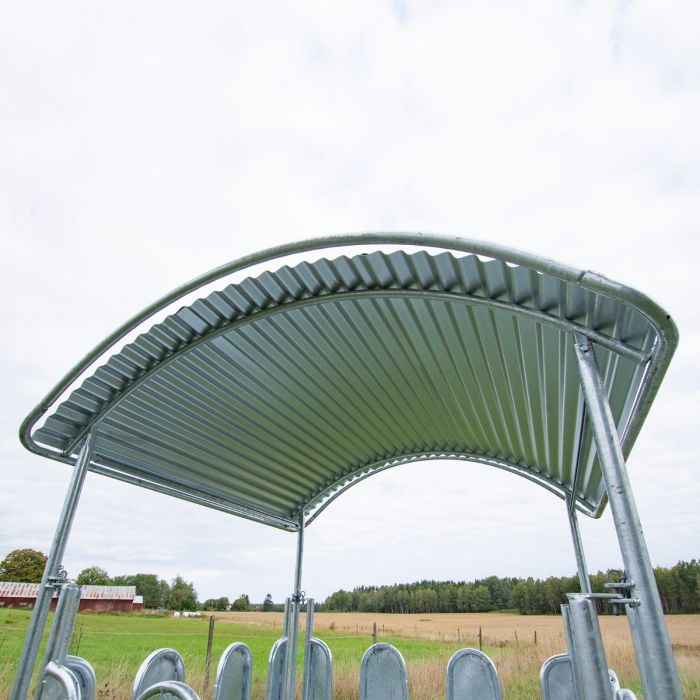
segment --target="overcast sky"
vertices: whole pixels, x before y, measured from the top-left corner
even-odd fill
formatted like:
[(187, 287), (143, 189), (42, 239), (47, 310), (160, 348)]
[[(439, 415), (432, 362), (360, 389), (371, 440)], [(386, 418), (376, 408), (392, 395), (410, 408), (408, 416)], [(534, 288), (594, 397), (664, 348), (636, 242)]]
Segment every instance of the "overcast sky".
[[(263, 248), (316, 235), (379, 230), (440, 232), (512, 245), (598, 272), (641, 289), (668, 309), (680, 328), (681, 344), (628, 465), (654, 563), (667, 565), (700, 555), (699, 405), (700, 393), (700, 323), (696, 290), (700, 204), (700, 10), (697, 2), (414, 2), (5, 3), (0, 16), (0, 230), (2, 234), (1, 315), (0, 558), (18, 546), (48, 550), (71, 470), (23, 451), (16, 436), (20, 421), (67, 369), (121, 322), (173, 287), (215, 266)], [(488, 574), (543, 577), (575, 572), (563, 503), (524, 479), (479, 465), (442, 462), (401, 467), (363, 482), (333, 504), (308, 530), (303, 589), (319, 599), (339, 588), (430, 578), (470, 579)], [(86, 565), (100, 565), (112, 575), (142, 571), (192, 580), (201, 598), (246, 593), (259, 602), (269, 591), (278, 602), (291, 592), (295, 536), (91, 475), (86, 483), (64, 563), (74, 577)], [(609, 513), (600, 520), (581, 522), (591, 569), (621, 565)]]

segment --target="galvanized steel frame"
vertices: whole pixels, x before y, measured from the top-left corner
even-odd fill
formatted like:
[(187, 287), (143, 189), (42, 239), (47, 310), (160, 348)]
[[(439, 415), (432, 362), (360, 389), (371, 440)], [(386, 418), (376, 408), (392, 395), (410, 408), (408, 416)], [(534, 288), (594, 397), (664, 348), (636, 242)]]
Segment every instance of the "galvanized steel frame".
[(623, 452), (598, 369), (593, 348), (586, 338), (576, 334), (574, 341), (582, 388), (601, 466), (623, 561), (631, 584), (630, 593), (639, 599), (639, 605), (627, 607), (634, 647), (645, 696), (651, 700), (682, 700), (683, 696), (651, 562), (628, 476)]
[(613, 700), (609, 678), (607, 661), (596, 611), (595, 604), (587, 594), (569, 594), (568, 613), (566, 622), (568, 625), (567, 634), (570, 644), (570, 656), (574, 661), (572, 671), (576, 679), (574, 686), (579, 689), (583, 700)]
[(303, 593), (301, 589), (305, 525), (303, 515), (299, 519), (299, 527), (297, 533), (297, 541), (294, 582), (294, 592), (291, 599), (292, 604), (291, 617), (289, 622), (285, 674), (285, 700), (293, 700), (296, 693), (296, 662), (299, 627), (300, 608), (303, 597)]
[(302, 693), (302, 700), (308, 700), (309, 693), (310, 677), (310, 669), (311, 651), (314, 623), (315, 603), (314, 599), (310, 598), (306, 600), (306, 631), (304, 643), (303, 668)]
[[(62, 585), (57, 604), (53, 623), (45, 646), (44, 655), (41, 667), (45, 668), (52, 661), (61, 665), (65, 665), (76, 616), (79, 608), (81, 591), (81, 587), (72, 583)], [(35, 700), (41, 700), (41, 685), (35, 689)]]
[[(309, 304), (320, 304), (345, 298), (414, 297), (454, 300), (455, 295), (427, 290), (367, 290), (299, 300), (259, 311), (253, 316), (236, 320), (190, 343), (132, 383), (127, 390), (97, 415), (61, 454), (37, 444), (31, 437), (32, 428), (77, 378), (104, 353), (141, 324), (172, 303), (207, 284), (257, 264), (298, 253), (343, 246), (406, 245), (441, 249), (486, 256), (546, 273), (589, 290), (622, 300), (644, 315), (656, 332), (656, 342), (651, 352), (644, 352), (582, 325), (546, 313), (499, 300), (468, 296), (469, 303), (528, 317), (572, 334), (585, 404), (581, 432), (592, 431), (626, 567), (642, 606), (632, 611), (633, 636), (647, 696), (682, 698), (649, 559), (623, 462), (635, 440), (677, 344), (677, 331), (669, 316), (648, 297), (598, 275), (555, 263), (551, 260), (478, 241), (412, 234), (368, 234), (323, 238), (274, 248), (224, 265), (171, 292), (117, 329), (64, 376), (22, 423), (19, 437), (27, 449), (48, 458), (76, 465), (56, 533), (11, 698), (21, 700), (26, 694), (51, 597), (51, 578), (56, 576), (87, 469), (164, 493), (298, 533), (292, 616), (289, 626), (283, 695), (289, 700), (294, 698), (299, 611), (303, 595), (301, 589), (304, 530), (337, 496), (369, 476), (401, 464), (428, 459), (447, 458), (473, 460), (520, 474), (566, 500), (582, 590), (590, 590), (575, 509), (596, 517), (603, 511), (605, 500), (595, 506), (576, 497), (579, 460), (575, 464), (573, 489), (515, 464), (472, 453), (417, 452), (371, 463), (345, 474), (324, 489), (312, 495), (290, 518), (280, 517), (182, 483), (169, 482), (92, 453), (98, 423), (151, 374), (196, 345), (253, 320)], [(619, 437), (596, 366), (591, 342), (646, 367), (625, 434)], [(73, 453), (82, 439), (84, 443), (76, 459)]]
[(590, 581), (585, 556), (585, 552), (582, 541), (578, 522), (575, 509), (571, 507), (571, 503), (572, 499), (570, 495), (567, 495), (567, 512), (575, 554), (577, 565), (577, 569), (582, 593), (591, 593)]
[(45, 675), (48, 678), (53, 678), (62, 688), (65, 700), (81, 700), (79, 696), (78, 682), (74, 673), (69, 669), (52, 661), (46, 666)]
[(10, 695), (10, 700), (24, 700), (28, 690), (56, 584), (59, 583), (58, 574), (91, 457), (96, 433), (92, 432), (87, 436), (78, 456), (59, 519), (45, 567), (36, 601), (20, 658), (17, 672)]
[[(420, 452), (388, 461), (384, 460), (363, 466), (352, 472), (341, 477), (306, 503), (304, 507), (305, 513), (314, 508), (313, 513), (305, 522), (308, 527), (331, 503), (351, 487), (364, 480), (381, 472), (410, 463), (432, 460), (457, 460), (478, 463), (498, 468), (522, 477), (543, 488), (559, 498), (566, 499), (571, 495), (570, 490), (543, 474), (537, 474), (522, 467), (473, 453), (451, 452), (452, 453)], [(587, 515), (596, 517), (597, 513), (592, 504), (577, 498), (576, 507)]]
[[(104, 353), (142, 323), (180, 298), (212, 282), (255, 265), (298, 253), (348, 246), (396, 245), (435, 248), (485, 256), (528, 267), (538, 272), (547, 273), (590, 290), (623, 300), (643, 314), (656, 330), (658, 342), (650, 356), (593, 330), (565, 320), (496, 300), (469, 298), (470, 303), (507, 307), (510, 312), (536, 316), (540, 320), (581, 334), (615, 352), (641, 363), (647, 363), (642, 385), (636, 399), (636, 409), (622, 441), (623, 454), (627, 454), (632, 446), (665, 372), (677, 342), (677, 331), (669, 316), (649, 298), (634, 289), (613, 282), (599, 275), (557, 263), (549, 259), (481, 241), (420, 234), (388, 234), (379, 233), (327, 237), (280, 246), (245, 257), (213, 270), (174, 290), (149, 306), (117, 329), (69, 371), (24, 420), (20, 429), (20, 439), (26, 448), (45, 457), (72, 464), (76, 459), (71, 453), (74, 445), (63, 453), (55, 452), (34, 442), (31, 436), (31, 429), (72, 383)], [(148, 476), (102, 459), (102, 463), (91, 466), (92, 470), (155, 490), (288, 530), (298, 529), (294, 521), (272, 516), (201, 491), (188, 493), (181, 485), (153, 482)], [(593, 512), (577, 503), (581, 510), (594, 517), (599, 516), (605, 505), (604, 499)], [(513, 465), (503, 465), (481, 458), (480, 460), (524, 474)], [(300, 509), (306, 514), (313, 502), (318, 502), (317, 494)], [(300, 303), (323, 303), (321, 299), (310, 299)], [(565, 498), (566, 493), (554, 486), (553, 491)], [(480, 459), (474, 455), (462, 455), (463, 459)], [(430, 295), (430, 291), (424, 290), (418, 294)], [(393, 293), (383, 289), (383, 296)], [(412, 461), (412, 455), (407, 455), (407, 461)], [(287, 303), (281, 308), (291, 308)]]

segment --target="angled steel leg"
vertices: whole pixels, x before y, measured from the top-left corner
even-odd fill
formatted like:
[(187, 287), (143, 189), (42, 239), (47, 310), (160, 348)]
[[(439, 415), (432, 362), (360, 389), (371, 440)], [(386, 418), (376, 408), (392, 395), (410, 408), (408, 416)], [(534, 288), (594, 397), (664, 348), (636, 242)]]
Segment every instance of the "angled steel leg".
[(24, 700), (27, 694), (53, 595), (58, 578), (59, 570), (89, 463), (92, 455), (94, 440), (94, 430), (87, 437), (80, 451), (74, 470), (55, 532), (50, 552), (47, 561), (21, 655), (19, 665), (10, 696), (10, 700)]
[(683, 697), (650, 559), (628, 477), (617, 431), (598, 370), (592, 346), (586, 338), (575, 333), (575, 349), (583, 393), (599, 459), (625, 568), (632, 584), (630, 594), (639, 600), (639, 606), (628, 611), (636, 618), (636, 633), (632, 635), (644, 690), (646, 700), (681, 700)]
[(296, 672), (296, 657), (298, 637), (299, 615), (302, 596), (301, 584), (304, 538), (304, 511), (300, 514), (297, 546), (295, 574), (292, 617), (288, 633), (288, 641), (286, 661), (286, 685), (285, 700), (294, 700), (295, 696)]
[(308, 700), (309, 695), (310, 677), (310, 667), (311, 651), (313, 632), (313, 624), (315, 604), (313, 599), (307, 599), (306, 628), (305, 645), (304, 650), (302, 696), (302, 700)]
[(570, 495), (567, 499), (567, 511), (576, 558), (578, 574), (582, 593), (591, 593), (590, 581), (583, 547), (575, 508), (573, 504), (573, 499)]

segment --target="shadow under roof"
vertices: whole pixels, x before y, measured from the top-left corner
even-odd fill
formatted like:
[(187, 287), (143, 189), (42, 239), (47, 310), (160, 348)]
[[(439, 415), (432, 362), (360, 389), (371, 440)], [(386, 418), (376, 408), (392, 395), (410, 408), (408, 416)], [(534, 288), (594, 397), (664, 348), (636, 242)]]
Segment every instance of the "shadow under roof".
[[(302, 513), (309, 523), (336, 495), (368, 475), (407, 462), (440, 458), (475, 460), (517, 473), (574, 502), (579, 510), (596, 518), (606, 505), (605, 489), (584, 409), (573, 345), (575, 331), (590, 339), (626, 456), (632, 446), (677, 344), (676, 328), (666, 312), (641, 293), (600, 276), (517, 251), (476, 241), (415, 234), (369, 234), (320, 239), (284, 246), (225, 265), (172, 292), (120, 328), (77, 365), (24, 421), (20, 435), (27, 449), (72, 464), (88, 431), (97, 431), (90, 470), (288, 530), (297, 530)], [(273, 269), (215, 291), (168, 316), (104, 361), (114, 344), (158, 311), (196, 289), (263, 261)], [(348, 246), (385, 246), (443, 249), (349, 254), (286, 266), (281, 259), (289, 254)], [(100, 357), (104, 363), (67, 395), (66, 388)]]

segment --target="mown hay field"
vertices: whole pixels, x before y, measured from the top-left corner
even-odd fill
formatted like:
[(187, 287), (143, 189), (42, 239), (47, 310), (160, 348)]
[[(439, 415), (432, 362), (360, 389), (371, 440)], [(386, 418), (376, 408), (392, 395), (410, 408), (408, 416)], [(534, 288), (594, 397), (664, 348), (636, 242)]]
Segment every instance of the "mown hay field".
[[(505, 613), (396, 615), (350, 613), (316, 613), (314, 632), (329, 644), (334, 657), (334, 699), (349, 700), (358, 698), (359, 665), (362, 655), (371, 642), (371, 629), (376, 622), (379, 639), (395, 645), (406, 658), (412, 700), (436, 700), (444, 697), (444, 672), (449, 657), (459, 648), (478, 645), (478, 632), (481, 625), (483, 649), (497, 664), (506, 700), (531, 700), (539, 697), (539, 668), (547, 657), (565, 650), (560, 616), (523, 616)], [(254, 658), (253, 700), (264, 699), (268, 656), (271, 646), (280, 635), (282, 615), (278, 613), (216, 613), (211, 680), (206, 693), (204, 674), (208, 624), (207, 618), (180, 618), (134, 615), (79, 614), (71, 650), (93, 662), (98, 678), (97, 700), (128, 700), (134, 676), (143, 658), (154, 649), (165, 646), (175, 647), (185, 658), (188, 681), (204, 700), (210, 698), (216, 664), (224, 648), (233, 641), (244, 641), (250, 646)], [(680, 615), (667, 618), (687, 700), (700, 700), (700, 616)], [(26, 611), (0, 610), (0, 697), (7, 697), (29, 617)], [(624, 618), (603, 617), (601, 621), (606, 642), (609, 665), (617, 671), (622, 683), (639, 694), (640, 690)]]
[[(371, 635), (373, 624), (377, 624), (379, 634), (394, 636), (445, 641), (478, 641), (478, 630), (482, 627), (482, 637), (498, 645), (502, 643), (534, 641), (535, 631), (539, 641), (565, 642), (561, 617), (552, 615), (523, 615), (499, 612), (481, 613), (397, 614), (316, 612), (314, 616), (314, 629), (318, 632), (324, 630), (344, 631)], [(674, 644), (689, 645), (700, 645), (700, 615), (673, 615), (666, 618)], [(244, 612), (216, 613), (217, 618), (241, 624), (278, 628), (282, 625), (282, 613)], [(629, 641), (629, 630), (625, 616), (599, 616), (603, 635), (611, 639), (622, 637)]]
[[(398, 614), (327, 612), (314, 614), (315, 635), (324, 637), (324, 633), (361, 635), (369, 641), (375, 623), (380, 640), (395, 639), (395, 644), (402, 652), (407, 640), (429, 640), (435, 642), (430, 659), (422, 657), (407, 663), (412, 690), (411, 697), (443, 698), (444, 670), (452, 650), (467, 646), (478, 647), (480, 634), (483, 648), (496, 662), (506, 698), (538, 698), (539, 669), (547, 657), (566, 651), (562, 617), (541, 615), (527, 616), (502, 612), (482, 613)], [(700, 615), (674, 615), (666, 617), (676, 660), (687, 700), (700, 700)], [(625, 616), (600, 616), (600, 623), (610, 667), (615, 669), (623, 685), (631, 688), (642, 698), (628, 625)], [(282, 613), (240, 612), (219, 613), (222, 619), (233, 623), (278, 628), (282, 625)], [(341, 668), (336, 675), (339, 683), (344, 683), (351, 691), (356, 683), (352, 668), (344, 682), (346, 670)], [(358, 697), (349, 693), (346, 697)]]

